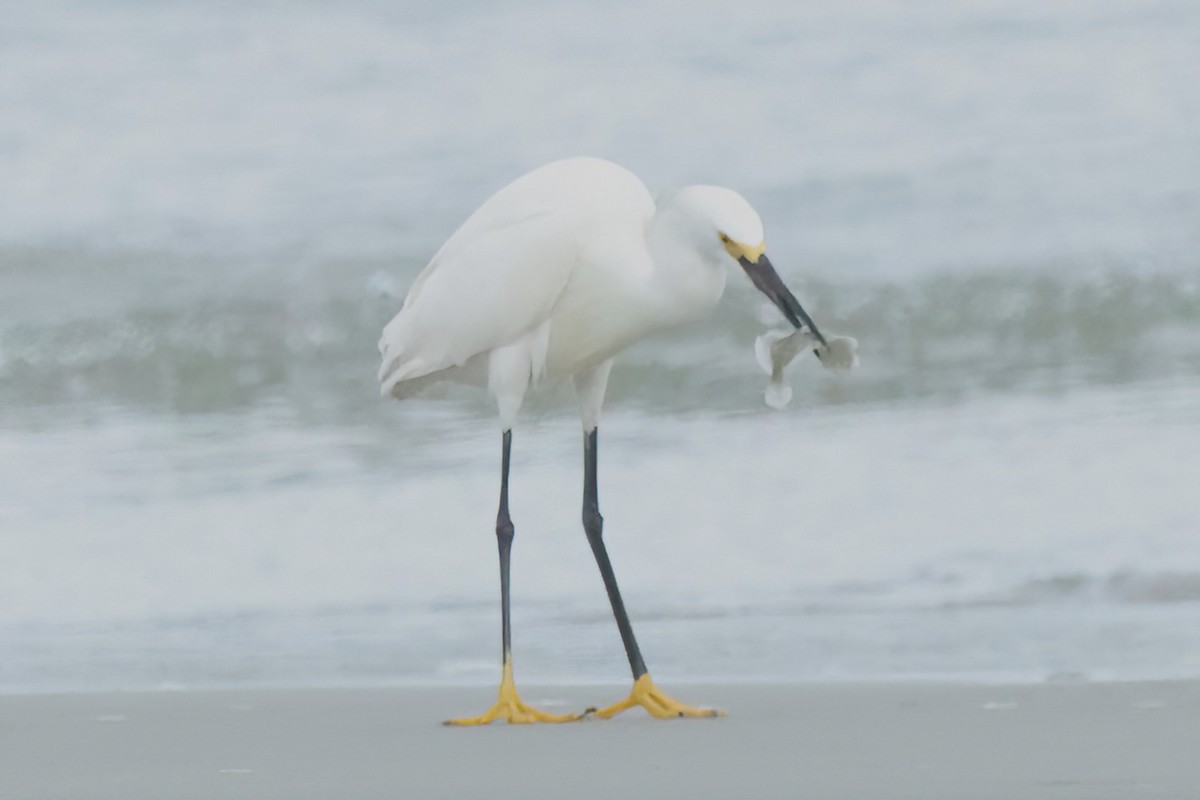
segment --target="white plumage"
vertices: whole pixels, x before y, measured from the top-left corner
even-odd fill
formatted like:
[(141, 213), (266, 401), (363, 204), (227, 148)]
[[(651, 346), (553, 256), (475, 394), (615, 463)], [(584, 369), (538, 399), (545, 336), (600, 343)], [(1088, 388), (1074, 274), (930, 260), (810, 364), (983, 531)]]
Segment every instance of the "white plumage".
[(732, 251), (724, 239), (761, 253), (762, 225), (747, 202), (731, 190), (706, 186), (689, 187), (667, 194), (657, 206), (639, 178), (618, 165), (596, 158), (577, 158), (551, 163), (519, 178), (492, 196), (452, 235), (413, 284), (400, 312), (385, 328), (379, 345), (383, 361), (378, 375), (383, 393), (402, 398), (440, 379), (485, 385), (498, 397), (503, 427), (510, 427), (528, 386), (544, 377), (585, 376), (595, 369), (602, 397), (609, 360), (623, 348), (655, 332), (709, 313), (721, 296)]

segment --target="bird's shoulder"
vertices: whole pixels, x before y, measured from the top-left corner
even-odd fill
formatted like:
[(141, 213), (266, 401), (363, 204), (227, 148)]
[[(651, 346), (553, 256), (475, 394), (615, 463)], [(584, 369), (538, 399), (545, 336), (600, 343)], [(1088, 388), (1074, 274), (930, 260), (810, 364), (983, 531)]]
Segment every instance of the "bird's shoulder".
[(503, 188), (486, 201), (476, 213), (486, 217), (502, 209), (510, 215), (519, 209), (529, 214), (538, 209), (550, 209), (584, 227), (599, 221), (607, 221), (615, 217), (625, 221), (648, 217), (654, 213), (654, 200), (644, 183), (629, 170), (613, 162), (594, 157), (582, 156), (555, 161), (526, 173)]
[(564, 284), (572, 267), (597, 256), (596, 249), (604, 250), (643, 234), (644, 225), (654, 213), (654, 201), (644, 184), (631, 172), (612, 162), (592, 157), (575, 157), (548, 164), (523, 175), (494, 194), (466, 219), (436, 253), (411, 288), (405, 306), (415, 303), (436, 274), (436, 283), (463, 287), (481, 279), (485, 284), (497, 279), (529, 284), (536, 282), (547, 288)]
[(479, 291), (495, 281), (509, 283), (523, 276), (541, 275), (544, 281), (552, 273), (566, 269), (571, 262), (572, 227), (564, 215), (545, 205), (527, 205), (520, 208), (497, 208), (473, 215), (442, 245), (410, 288), (405, 307), (417, 302), (430, 286), (453, 290), (457, 293), (464, 291)]

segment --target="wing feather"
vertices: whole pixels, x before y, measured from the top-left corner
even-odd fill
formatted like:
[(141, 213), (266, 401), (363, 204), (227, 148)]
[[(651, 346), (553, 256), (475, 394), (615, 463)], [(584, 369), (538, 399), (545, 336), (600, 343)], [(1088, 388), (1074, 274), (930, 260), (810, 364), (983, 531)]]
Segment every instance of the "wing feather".
[(386, 326), (379, 344), (383, 360), (378, 374), (383, 394), (392, 393), (398, 384), (465, 364), (471, 357), (510, 343), (536, 329), (550, 318), (557, 300), (567, 284), (578, 257), (577, 237), (571, 216), (541, 204), (502, 202), (503, 191), (483, 206), (447, 241), (412, 285), (400, 312)]

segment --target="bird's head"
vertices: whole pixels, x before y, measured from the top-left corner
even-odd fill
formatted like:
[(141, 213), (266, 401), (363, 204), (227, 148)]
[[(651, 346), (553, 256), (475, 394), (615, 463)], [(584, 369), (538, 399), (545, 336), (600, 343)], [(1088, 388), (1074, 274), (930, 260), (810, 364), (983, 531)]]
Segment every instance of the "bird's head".
[(757, 288), (770, 299), (797, 329), (807, 327), (818, 341), (826, 345), (825, 339), (798, 301), (784, 283), (765, 254), (765, 243), (761, 219), (749, 203), (737, 193), (727, 188), (712, 186), (691, 186), (680, 191), (675, 199), (690, 220), (690, 233), (701, 249), (711, 260), (726, 261), (731, 257), (743, 269)]

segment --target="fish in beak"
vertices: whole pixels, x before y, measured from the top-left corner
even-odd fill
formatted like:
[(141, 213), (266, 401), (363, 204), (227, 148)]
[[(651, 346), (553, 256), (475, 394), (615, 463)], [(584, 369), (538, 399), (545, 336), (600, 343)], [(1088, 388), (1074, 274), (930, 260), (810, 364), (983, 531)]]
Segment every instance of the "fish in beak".
[(765, 254), (758, 254), (753, 262), (747, 255), (741, 255), (737, 260), (756, 287), (774, 303), (793, 326), (798, 329), (807, 328), (814, 338), (828, 349), (828, 343), (811, 318), (782, 280)]

